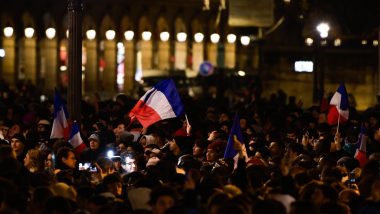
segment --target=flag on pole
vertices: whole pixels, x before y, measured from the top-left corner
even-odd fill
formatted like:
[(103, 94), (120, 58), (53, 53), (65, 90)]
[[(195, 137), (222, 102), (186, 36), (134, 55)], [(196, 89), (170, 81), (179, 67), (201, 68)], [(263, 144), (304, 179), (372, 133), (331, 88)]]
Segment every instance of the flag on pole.
[(67, 109), (58, 91), (56, 90), (55, 89), (54, 102), (54, 110), (53, 117), (54, 119), (50, 138), (52, 139), (57, 138), (63, 138), (68, 141), (70, 135), (70, 131), (71, 125), (69, 121), (69, 118)]
[(347, 121), (349, 117), (348, 98), (347, 92), (345, 87), (343, 83), (341, 83), (331, 99), (330, 104), (330, 108), (328, 113), (327, 120), (328, 124), (331, 125), (339, 124), (339, 122), (343, 122)]
[(367, 161), (366, 152), (366, 143), (367, 137), (365, 134), (365, 130), (364, 125), (362, 125), (360, 134), (358, 139), (356, 152), (354, 156), (359, 162), (360, 163), (360, 167), (363, 167)]
[(83, 141), (80, 135), (79, 126), (77, 122), (75, 121), (74, 121), (70, 135), (70, 137), (68, 141), (72, 146), (74, 149), (75, 153), (80, 154), (85, 148), (86, 150), (86, 145)]
[(174, 83), (172, 79), (168, 79), (160, 82), (156, 84), (153, 88), (149, 90), (144, 94), (133, 108), (129, 114), (132, 120), (137, 119), (142, 125), (145, 128), (156, 122), (166, 119), (173, 118), (181, 116), (184, 112), (184, 108)]
[(224, 158), (233, 158), (237, 155), (237, 151), (234, 148), (234, 135), (236, 135), (237, 139), (242, 143), (244, 142), (243, 139), (241, 131), (240, 122), (239, 116), (236, 114), (233, 121), (233, 125), (232, 125), (228, 140), (226, 149), (224, 154)]
[(242, 151), (247, 161), (247, 156), (246, 149), (244, 144), (243, 137), (241, 130), (240, 123), (240, 119), (237, 113), (234, 118), (233, 123), (229, 136), (227, 143), (227, 146), (224, 154), (224, 158), (233, 158), (234, 160), (234, 170), (235, 168), (236, 170), (239, 157), (238, 150), (237, 152), (234, 148), (235, 138), (242, 144)]

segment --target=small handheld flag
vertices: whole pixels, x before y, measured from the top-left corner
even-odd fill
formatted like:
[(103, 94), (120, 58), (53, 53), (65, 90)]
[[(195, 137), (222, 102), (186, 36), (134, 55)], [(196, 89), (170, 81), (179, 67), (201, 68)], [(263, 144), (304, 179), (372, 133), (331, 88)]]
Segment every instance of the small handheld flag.
[(71, 126), (69, 119), (68, 112), (66, 107), (58, 91), (56, 90), (55, 89), (54, 102), (54, 112), (53, 117), (54, 119), (51, 132), (50, 139), (59, 138), (63, 138), (68, 141), (70, 132)]
[(145, 128), (156, 122), (166, 119), (173, 118), (181, 116), (184, 112), (184, 108), (179, 95), (177, 91), (174, 83), (172, 79), (168, 79), (162, 81), (158, 83), (151, 89), (146, 92), (140, 99), (134, 107), (129, 114), (132, 120), (137, 119), (142, 125)]
[(74, 121), (70, 135), (70, 139), (68, 141), (72, 146), (77, 154), (81, 153), (85, 148), (86, 150), (86, 146), (82, 139), (80, 135), (79, 126), (76, 121)]
[(330, 107), (327, 118), (327, 121), (329, 125), (334, 125), (338, 124), (338, 126), (340, 122), (344, 122), (348, 120), (349, 118), (349, 106), (348, 97), (346, 89), (343, 83), (341, 83), (331, 99), (330, 103)]

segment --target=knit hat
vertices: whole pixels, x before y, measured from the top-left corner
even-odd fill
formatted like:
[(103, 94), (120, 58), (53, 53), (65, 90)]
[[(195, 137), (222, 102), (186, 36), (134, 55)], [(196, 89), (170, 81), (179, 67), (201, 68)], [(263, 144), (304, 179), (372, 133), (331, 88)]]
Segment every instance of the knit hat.
[(16, 139), (22, 143), (25, 144), (26, 143), (26, 139), (25, 138), (22, 134), (18, 133), (16, 135), (15, 133), (12, 137), (12, 139)]

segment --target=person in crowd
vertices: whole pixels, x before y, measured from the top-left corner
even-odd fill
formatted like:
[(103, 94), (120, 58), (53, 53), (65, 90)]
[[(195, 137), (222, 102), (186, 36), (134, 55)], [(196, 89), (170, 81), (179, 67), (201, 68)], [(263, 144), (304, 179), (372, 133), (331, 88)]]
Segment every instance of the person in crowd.
[(103, 146), (98, 132), (94, 132), (96, 133), (92, 133), (88, 139), (89, 141), (89, 148), (88, 148), (80, 154), (80, 163), (95, 163), (96, 161), (99, 157), (103, 157), (105, 156), (104, 145)]
[(27, 153), (24, 160), (24, 166), (32, 173), (40, 172), (44, 170), (45, 164), (42, 158), (42, 155), (40, 151), (36, 149), (29, 149)]
[(26, 141), (25, 137), (21, 134), (15, 134), (12, 138), (10, 143), (12, 148), (16, 155), (17, 160), (21, 162), (19, 163), (23, 163), (27, 150)]
[(73, 151), (73, 150), (67, 147), (63, 147), (58, 150), (56, 157), (55, 170), (55, 174), (56, 174), (61, 171), (66, 171), (64, 170), (72, 171), (76, 169), (77, 165), (77, 160)]

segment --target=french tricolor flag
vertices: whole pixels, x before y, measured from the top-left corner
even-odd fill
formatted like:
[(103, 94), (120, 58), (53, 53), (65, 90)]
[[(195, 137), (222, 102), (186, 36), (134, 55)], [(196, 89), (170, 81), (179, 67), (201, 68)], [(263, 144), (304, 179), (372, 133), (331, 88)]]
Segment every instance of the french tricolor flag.
[(140, 99), (134, 107), (129, 114), (132, 120), (137, 119), (142, 125), (145, 128), (158, 121), (170, 118), (180, 117), (184, 112), (184, 108), (179, 95), (177, 91), (174, 83), (172, 79), (168, 79), (162, 81), (158, 83), (151, 89), (146, 92)]
[(358, 148), (356, 150), (356, 154), (355, 152), (354, 158), (355, 158), (359, 161), (360, 165), (360, 167), (362, 167), (366, 164), (367, 160), (366, 153), (366, 142), (368, 137), (365, 134), (365, 130), (364, 125), (362, 125), (360, 134), (359, 135), (358, 141), (356, 144)]
[(85, 148), (86, 150), (86, 145), (83, 141), (80, 135), (79, 126), (76, 121), (74, 121), (70, 135), (70, 137), (68, 141), (72, 146), (74, 149), (75, 153), (80, 154)]
[(327, 121), (329, 125), (332, 125), (339, 124), (339, 122), (344, 122), (348, 120), (349, 118), (349, 114), (348, 97), (346, 89), (343, 83), (342, 82), (339, 86), (339, 87), (331, 99), (330, 104), (330, 108), (327, 117)]
[(59, 139), (63, 138), (68, 141), (70, 134), (70, 125), (68, 113), (66, 106), (65, 106), (61, 97), (58, 91), (56, 89), (54, 97), (54, 112), (53, 116), (54, 118), (50, 139), (54, 139), (58, 138)]

